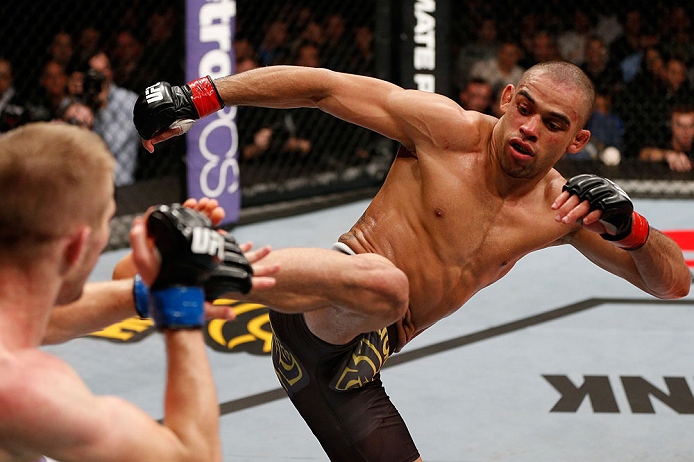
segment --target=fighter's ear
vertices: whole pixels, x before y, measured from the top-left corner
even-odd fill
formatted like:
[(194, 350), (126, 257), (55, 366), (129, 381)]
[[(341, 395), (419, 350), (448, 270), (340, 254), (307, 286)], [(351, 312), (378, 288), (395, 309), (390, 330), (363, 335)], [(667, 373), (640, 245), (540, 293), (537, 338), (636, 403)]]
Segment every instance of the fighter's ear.
[(589, 130), (581, 129), (576, 135), (569, 146), (566, 151), (570, 153), (576, 153), (580, 151), (585, 145), (589, 141), (591, 134)]
[(91, 227), (87, 226), (82, 226), (70, 235), (63, 251), (63, 267), (66, 270), (76, 265), (82, 257), (85, 251), (88, 239), (92, 231)]
[(515, 88), (512, 84), (508, 84), (504, 89), (501, 95), (501, 98), (499, 103), (500, 105), (501, 112), (505, 114), (511, 101), (512, 101)]

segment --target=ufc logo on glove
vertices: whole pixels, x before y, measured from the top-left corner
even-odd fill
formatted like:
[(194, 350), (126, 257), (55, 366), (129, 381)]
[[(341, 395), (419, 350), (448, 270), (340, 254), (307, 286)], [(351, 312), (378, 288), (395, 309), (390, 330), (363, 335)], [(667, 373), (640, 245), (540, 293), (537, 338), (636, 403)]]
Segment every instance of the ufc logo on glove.
[(161, 82), (160, 82), (145, 89), (145, 97), (148, 104), (163, 100), (163, 93), (161, 89)]
[(212, 256), (216, 254), (220, 260), (224, 260), (224, 240), (223, 236), (213, 229), (201, 227), (194, 227), (192, 233), (191, 252), (198, 254), (206, 254)]

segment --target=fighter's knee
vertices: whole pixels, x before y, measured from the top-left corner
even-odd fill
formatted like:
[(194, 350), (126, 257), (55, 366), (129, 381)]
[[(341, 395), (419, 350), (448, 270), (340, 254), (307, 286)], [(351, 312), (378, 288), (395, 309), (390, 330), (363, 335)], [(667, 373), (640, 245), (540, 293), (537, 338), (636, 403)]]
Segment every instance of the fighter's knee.
[(360, 283), (361, 288), (365, 291), (365, 295), (370, 299), (368, 305), (373, 314), (384, 319), (388, 323), (396, 322), (404, 316), (409, 304), (409, 282), (405, 273), (385, 258), (369, 258), (369, 261), (365, 261), (365, 271), (361, 272)]
[(385, 271), (378, 283), (378, 288), (385, 301), (385, 307), (389, 315), (388, 323), (397, 322), (404, 317), (409, 305), (409, 282), (407, 277), (403, 271), (395, 267)]

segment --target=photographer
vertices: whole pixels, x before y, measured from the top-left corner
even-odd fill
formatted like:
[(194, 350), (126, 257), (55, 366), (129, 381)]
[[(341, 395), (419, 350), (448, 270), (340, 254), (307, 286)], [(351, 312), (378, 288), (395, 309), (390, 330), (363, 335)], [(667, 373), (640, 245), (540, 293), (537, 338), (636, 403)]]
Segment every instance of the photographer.
[[(139, 136), (132, 122), (132, 109), (138, 96), (134, 92), (117, 86), (112, 82), (112, 72), (110, 62), (105, 53), (99, 52), (88, 60), (88, 67), (82, 74), (81, 82), (73, 82), (73, 92), (82, 93), (78, 96), (94, 113), (93, 130), (103, 138), (116, 161), (114, 173), (115, 186), (121, 186), (133, 184), (139, 146)], [(79, 80), (80, 71), (72, 73), (72, 79)]]

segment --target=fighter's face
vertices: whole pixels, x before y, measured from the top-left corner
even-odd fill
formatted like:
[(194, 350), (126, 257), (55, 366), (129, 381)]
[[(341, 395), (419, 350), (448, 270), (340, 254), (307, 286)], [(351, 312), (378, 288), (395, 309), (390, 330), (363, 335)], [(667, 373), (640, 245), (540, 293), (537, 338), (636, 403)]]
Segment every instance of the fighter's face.
[(102, 186), (96, 194), (103, 200), (99, 203), (108, 204), (103, 210), (98, 219), (92, 224), (90, 233), (79, 260), (64, 282), (56, 301), (60, 304), (68, 303), (77, 299), (81, 296), (84, 285), (97, 262), (100, 255), (108, 242), (110, 233), (110, 221), (114, 214), (116, 209), (115, 202), (113, 198), (113, 187), (112, 182), (105, 179)]
[(529, 76), (515, 89), (511, 86), (507, 87), (502, 95), (502, 108), (504, 115), (500, 121), (503, 139), (499, 146), (498, 159), (502, 169), (506, 174), (515, 178), (532, 178), (546, 174), (565, 152), (578, 152), (589, 139), (590, 133), (582, 128), (581, 112), (587, 104), (578, 88), (572, 85), (556, 82), (546, 75), (540, 74)]

